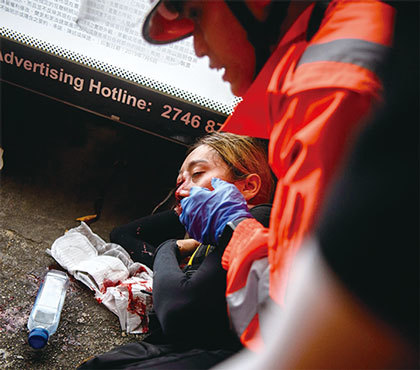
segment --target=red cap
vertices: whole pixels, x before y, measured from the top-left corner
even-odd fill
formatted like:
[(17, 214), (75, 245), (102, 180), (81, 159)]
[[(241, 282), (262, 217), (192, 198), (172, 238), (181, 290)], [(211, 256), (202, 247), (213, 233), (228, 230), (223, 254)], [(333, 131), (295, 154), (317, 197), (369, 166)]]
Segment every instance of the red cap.
[(180, 17), (179, 13), (175, 10), (169, 9), (166, 5), (167, 1), (159, 0), (147, 16), (143, 24), (142, 34), (145, 40), (153, 44), (165, 44), (177, 41), (187, 37), (191, 36), (194, 29), (194, 23), (189, 19)]

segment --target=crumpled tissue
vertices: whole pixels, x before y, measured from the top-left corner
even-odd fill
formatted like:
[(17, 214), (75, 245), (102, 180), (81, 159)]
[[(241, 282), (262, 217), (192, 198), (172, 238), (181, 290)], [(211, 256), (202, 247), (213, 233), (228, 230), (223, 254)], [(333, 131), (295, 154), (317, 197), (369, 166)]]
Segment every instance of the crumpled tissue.
[(81, 221), (81, 225), (68, 231), (62, 236), (55, 240), (51, 247), (47, 252), (65, 269), (78, 280), (86, 285), (95, 292), (95, 298), (98, 302), (102, 303), (111, 311), (119, 317), (121, 328), (128, 333), (135, 334), (146, 333), (148, 329), (148, 314), (152, 308), (152, 293), (153, 273), (151, 269), (141, 263), (133, 262), (130, 256), (120, 245), (113, 243), (107, 243), (92, 231), (87, 224)]

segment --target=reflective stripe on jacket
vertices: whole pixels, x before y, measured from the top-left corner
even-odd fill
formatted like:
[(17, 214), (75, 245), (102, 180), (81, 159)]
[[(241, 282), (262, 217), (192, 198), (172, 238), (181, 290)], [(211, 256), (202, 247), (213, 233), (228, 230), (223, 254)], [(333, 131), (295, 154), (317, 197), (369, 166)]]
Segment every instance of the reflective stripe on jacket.
[[(234, 294), (246, 285), (252, 263), (241, 255), (245, 249), (250, 257), (254, 253), (262, 258), (262, 250), (268, 255), (270, 270), (269, 294), (272, 300), (283, 305), (289, 269), (304, 236), (312, 225), (327, 188), (354, 136), (381, 96), (382, 87), (377, 74), (392, 43), (394, 8), (378, 1), (335, 0), (330, 3), (317, 33), (307, 43), (305, 33), (313, 7), (306, 8), (281, 40), (276, 50), (222, 129), (239, 134), (269, 138), (269, 161), (278, 181), (270, 222), (269, 231), (255, 224), (247, 226), (247, 235), (237, 239), (236, 234), (244, 231), (242, 226), (247, 220), (239, 224), (225, 252), (223, 267), (228, 271), (228, 285), (227, 296)], [(258, 349), (260, 338), (257, 312), (240, 335), (243, 344), (252, 349)], [(236, 308), (229, 313), (240, 312), (239, 305), (236, 300)], [(254, 306), (259, 304), (255, 299)], [(246, 304), (251, 304), (248, 298)]]
[(232, 324), (242, 343), (246, 343), (248, 347), (257, 350), (261, 344), (258, 321), (258, 314), (260, 310), (264, 305), (268, 297), (268, 276), (269, 272), (267, 244), (267, 239), (268, 229), (263, 227), (259, 222), (254, 219), (248, 219), (241, 222), (235, 230), (228, 248), (226, 248), (222, 258), (222, 265), (227, 271), (227, 281), (226, 294), (230, 319)]

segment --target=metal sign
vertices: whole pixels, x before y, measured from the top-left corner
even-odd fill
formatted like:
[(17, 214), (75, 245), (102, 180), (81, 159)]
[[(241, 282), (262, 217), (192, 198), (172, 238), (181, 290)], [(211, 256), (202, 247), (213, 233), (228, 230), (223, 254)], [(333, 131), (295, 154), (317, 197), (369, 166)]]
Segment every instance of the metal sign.
[(149, 0), (131, 0), (123, 4), (114, 0), (45, 0), (41, 3), (35, 2), (22, 3), (18, 0), (5, 0), (0, 10), (0, 78), (2, 82), (10, 83), (150, 133), (185, 144), (193, 142), (195, 138), (218, 129), (239, 100), (231, 94), (229, 85), (221, 80), (221, 71), (210, 71), (206, 61), (195, 57), (190, 39), (166, 46), (149, 45), (141, 38), (141, 24), (151, 5)]
[(113, 120), (156, 135), (188, 145), (198, 137), (219, 129), (227, 116), (206, 108), (117, 77), (93, 69), (7, 39), (1, 37), (0, 50), (1, 81), (16, 85), (83, 109), (109, 118)]

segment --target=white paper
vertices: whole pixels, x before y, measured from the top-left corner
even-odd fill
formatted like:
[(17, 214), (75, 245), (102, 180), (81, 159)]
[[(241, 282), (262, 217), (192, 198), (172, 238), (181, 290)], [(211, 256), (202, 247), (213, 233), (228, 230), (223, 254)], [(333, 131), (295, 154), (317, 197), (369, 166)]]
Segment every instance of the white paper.
[(119, 317), (121, 328), (129, 333), (145, 333), (148, 329), (148, 313), (152, 308), (153, 272), (145, 265), (133, 262), (127, 252), (120, 246), (114, 243), (107, 243), (92, 231), (83, 221), (80, 226), (70, 230), (62, 236), (55, 240), (48, 252), (57, 262), (78, 280), (95, 292), (95, 299), (104, 305)]

